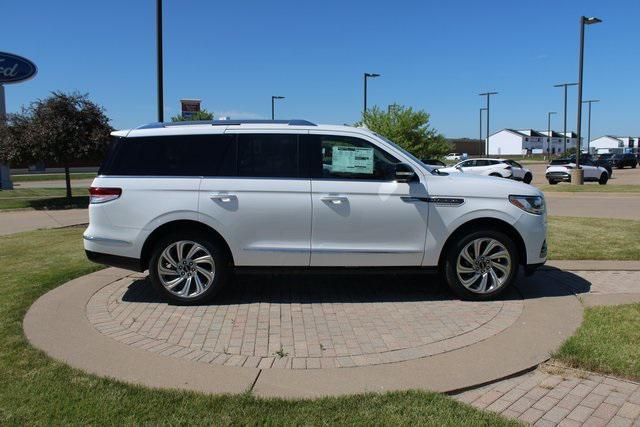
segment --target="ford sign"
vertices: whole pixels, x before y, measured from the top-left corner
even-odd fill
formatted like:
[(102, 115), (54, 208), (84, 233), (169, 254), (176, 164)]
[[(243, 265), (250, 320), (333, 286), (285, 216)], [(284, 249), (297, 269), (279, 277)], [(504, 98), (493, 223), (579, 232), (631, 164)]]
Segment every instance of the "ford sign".
[(11, 83), (15, 83), (27, 80), (33, 77), (37, 72), (37, 67), (30, 61), (22, 57), (12, 54), (4, 52), (0, 52), (0, 84)]

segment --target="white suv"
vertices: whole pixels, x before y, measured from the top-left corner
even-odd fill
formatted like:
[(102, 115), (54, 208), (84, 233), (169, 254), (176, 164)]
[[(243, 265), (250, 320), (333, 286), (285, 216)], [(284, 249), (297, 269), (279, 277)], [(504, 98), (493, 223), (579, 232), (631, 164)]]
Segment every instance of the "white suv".
[(509, 178), (522, 181), (528, 184), (531, 182), (533, 177), (531, 171), (515, 161), (508, 159), (477, 158), (479, 159), (471, 159), (463, 161), (453, 166), (439, 169), (443, 172), (459, 172), (470, 173), (480, 175), (500, 177), (505, 178)]
[(499, 295), (515, 280), (520, 265), (529, 273), (545, 262), (547, 221), (543, 194), (532, 186), (498, 178), (438, 172), (385, 138), (370, 131), (354, 127), (317, 125), (304, 121), (225, 121), (146, 125), (132, 130), (114, 132), (114, 144), (91, 187), (90, 223), (83, 236), (87, 256), (95, 262), (148, 272), (153, 286), (171, 301), (181, 303), (200, 303), (213, 297), (229, 280), (232, 269), (264, 267), (340, 268), (349, 267), (396, 267), (438, 269), (452, 290), (465, 299), (487, 299)]

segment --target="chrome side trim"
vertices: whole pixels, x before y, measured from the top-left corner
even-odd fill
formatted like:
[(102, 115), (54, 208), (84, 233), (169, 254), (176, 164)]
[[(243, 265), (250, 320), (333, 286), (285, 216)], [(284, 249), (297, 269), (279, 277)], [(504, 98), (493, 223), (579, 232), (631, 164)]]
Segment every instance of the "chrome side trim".
[(245, 251), (269, 252), (273, 252), (294, 253), (309, 253), (311, 248), (293, 248), (271, 247), (250, 247), (248, 248), (244, 248)]
[(83, 239), (88, 241), (114, 246), (131, 246), (132, 244), (133, 243), (127, 241), (107, 238), (99, 237), (88, 235), (83, 235)]
[(316, 248), (311, 250), (311, 253), (360, 253), (383, 254), (401, 254), (422, 253), (422, 250), (400, 249), (395, 250), (377, 249), (360, 249), (338, 248)]

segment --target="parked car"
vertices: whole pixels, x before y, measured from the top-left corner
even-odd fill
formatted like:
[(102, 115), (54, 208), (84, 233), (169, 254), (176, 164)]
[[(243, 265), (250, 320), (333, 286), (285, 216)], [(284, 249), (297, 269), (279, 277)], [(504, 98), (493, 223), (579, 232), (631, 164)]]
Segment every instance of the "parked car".
[[(576, 164), (570, 162), (566, 159), (559, 159), (557, 160), (552, 160), (546, 170), (545, 175), (550, 185), (554, 185), (560, 182), (571, 182), (571, 170), (576, 168)], [(596, 181), (601, 185), (605, 185), (609, 179), (609, 175), (606, 169), (600, 166), (581, 164), (581, 167), (584, 172), (584, 181)]]
[(439, 169), (443, 172), (460, 172), (514, 179), (523, 181), (528, 184), (532, 179), (532, 175), (531, 171), (513, 160), (504, 159), (480, 158), (478, 159), (471, 159), (463, 161), (451, 167)]
[(421, 160), (424, 164), (436, 167), (446, 167), (446, 164), (443, 162), (439, 160), (435, 159), (423, 159)]
[(462, 156), (458, 153), (450, 153), (445, 156), (445, 160), (452, 161), (457, 161), (461, 160)]
[[(612, 166), (610, 161), (606, 159), (601, 160), (589, 154), (581, 154), (580, 159), (580, 164), (588, 165), (593, 166), (600, 166), (605, 168), (609, 175), (611, 179), (613, 172)], [(575, 163), (576, 159), (576, 155), (572, 155), (566, 159), (568, 163)]]
[(515, 281), (520, 265), (529, 273), (546, 261), (546, 211), (543, 193), (530, 185), (469, 174), (447, 174), (427, 165), (386, 138), (368, 130), (346, 126), (316, 125), (306, 121), (226, 121), (159, 123), (113, 133), (114, 144), (90, 188), (89, 225), (83, 235), (86, 254), (91, 261), (138, 271), (149, 270), (150, 283), (166, 298), (176, 303), (195, 304), (212, 299), (231, 279), (231, 271), (247, 269), (300, 268), (311, 270), (319, 268), (386, 267), (439, 270), (452, 290), (466, 300), (494, 299)]
[(632, 168), (636, 168), (638, 163), (637, 157), (632, 153), (626, 153), (622, 154), (614, 154), (611, 159), (612, 165), (619, 169), (621, 169), (628, 166)]

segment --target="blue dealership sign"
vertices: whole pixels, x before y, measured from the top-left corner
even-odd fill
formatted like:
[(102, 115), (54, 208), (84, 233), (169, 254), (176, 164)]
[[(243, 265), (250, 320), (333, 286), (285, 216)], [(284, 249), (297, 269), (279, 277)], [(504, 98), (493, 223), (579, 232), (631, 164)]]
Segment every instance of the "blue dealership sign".
[(27, 80), (33, 77), (37, 72), (37, 68), (34, 63), (25, 58), (12, 54), (4, 52), (0, 52), (0, 84), (11, 83), (15, 83)]

